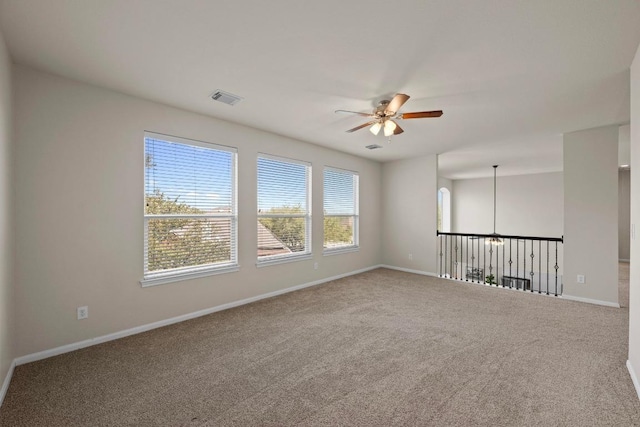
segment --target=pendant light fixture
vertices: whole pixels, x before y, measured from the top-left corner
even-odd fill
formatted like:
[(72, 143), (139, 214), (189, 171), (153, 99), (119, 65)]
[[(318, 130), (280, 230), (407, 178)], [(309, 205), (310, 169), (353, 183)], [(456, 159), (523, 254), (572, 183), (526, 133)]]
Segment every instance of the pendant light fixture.
[(504, 245), (504, 241), (496, 231), (496, 177), (498, 165), (493, 165), (494, 171), (494, 192), (493, 215), (493, 232), (490, 238), (485, 240), (485, 245), (489, 245), (498, 246)]

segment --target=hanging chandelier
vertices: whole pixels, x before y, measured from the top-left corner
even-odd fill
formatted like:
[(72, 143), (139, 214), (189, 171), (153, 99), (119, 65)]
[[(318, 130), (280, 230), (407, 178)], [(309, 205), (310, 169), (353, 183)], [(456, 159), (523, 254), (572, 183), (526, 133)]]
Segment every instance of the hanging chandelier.
[(493, 215), (493, 233), (491, 234), (489, 239), (485, 239), (485, 245), (499, 246), (504, 245), (504, 241), (496, 231), (496, 176), (498, 165), (493, 165), (494, 171), (494, 179), (493, 181), (494, 185), (494, 189), (493, 194), (494, 192)]

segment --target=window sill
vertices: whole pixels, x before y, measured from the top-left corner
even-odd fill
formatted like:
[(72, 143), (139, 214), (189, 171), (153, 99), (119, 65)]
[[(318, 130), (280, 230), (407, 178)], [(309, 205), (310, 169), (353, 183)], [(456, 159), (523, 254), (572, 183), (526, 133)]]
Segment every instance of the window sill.
[(347, 246), (349, 247), (344, 247), (328, 249), (324, 249), (323, 252), (323, 256), (329, 256), (342, 254), (346, 253), (357, 252), (359, 251), (359, 246)]
[(311, 253), (307, 254), (300, 255), (294, 256), (290, 256), (279, 258), (275, 258), (262, 260), (258, 260), (256, 263), (257, 268), (265, 267), (273, 265), (288, 263), (293, 262), (314, 259)]
[(139, 281), (142, 287), (148, 287), (193, 279), (239, 271), (239, 264), (228, 265), (228, 266), (205, 269), (197, 271), (169, 274), (143, 279)]

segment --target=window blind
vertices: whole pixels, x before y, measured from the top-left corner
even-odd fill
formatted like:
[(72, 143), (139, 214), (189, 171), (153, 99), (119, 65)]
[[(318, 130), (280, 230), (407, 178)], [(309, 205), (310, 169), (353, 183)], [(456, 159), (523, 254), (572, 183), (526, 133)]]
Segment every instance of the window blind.
[(358, 222), (359, 218), (358, 209), (359, 175), (355, 172), (333, 168), (325, 167), (323, 180), (324, 186), (323, 206), (324, 220), (324, 247), (325, 251), (354, 247), (358, 247)]
[(311, 165), (306, 162), (260, 154), (257, 161), (257, 188), (258, 216), (257, 233), (258, 241), (257, 254), (259, 262), (275, 259), (284, 259), (311, 254), (311, 220), (310, 197)]
[(144, 279), (212, 270), (237, 265), (237, 239), (236, 184), (236, 149), (207, 143), (162, 135), (145, 133), (145, 212)]

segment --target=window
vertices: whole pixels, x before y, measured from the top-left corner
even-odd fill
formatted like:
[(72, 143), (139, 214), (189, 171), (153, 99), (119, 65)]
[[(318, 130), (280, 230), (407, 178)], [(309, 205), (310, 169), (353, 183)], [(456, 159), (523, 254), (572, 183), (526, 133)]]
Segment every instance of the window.
[(257, 250), (258, 264), (292, 260), (303, 258), (310, 258), (311, 250), (311, 199), (310, 195), (311, 167), (309, 163), (295, 160), (281, 158), (260, 154), (257, 161), (257, 178), (258, 216), (257, 231), (258, 245)]
[(215, 273), (237, 270), (236, 149), (207, 143), (145, 132), (145, 140), (144, 279), (140, 282), (146, 286)]
[(359, 175), (354, 172), (327, 167), (324, 168), (324, 249), (325, 253), (347, 249), (354, 249), (358, 247), (359, 192)]
[(451, 232), (451, 208), (450, 191), (446, 187), (442, 187), (438, 192), (438, 230), (442, 232)]

